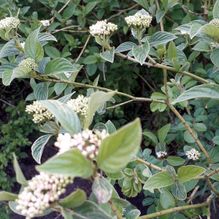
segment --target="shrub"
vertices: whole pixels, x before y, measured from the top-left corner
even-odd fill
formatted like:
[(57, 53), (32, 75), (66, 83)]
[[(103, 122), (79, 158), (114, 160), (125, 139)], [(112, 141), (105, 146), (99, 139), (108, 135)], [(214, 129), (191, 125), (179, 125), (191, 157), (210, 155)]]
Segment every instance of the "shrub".
[[(0, 195), (0, 200), (9, 201), (10, 209), (28, 218), (45, 215), (53, 211), (59, 212), (64, 218), (142, 218), (196, 218), (210, 215), (212, 211), (211, 204), (215, 202), (218, 195), (218, 105), (219, 89), (217, 76), (218, 70), (219, 2), (205, 1), (145, 1), (137, 0), (124, 3), (117, 1), (51, 1), (43, 0), (34, 2), (31, 6), (39, 12), (30, 12), (20, 1), (21, 7), (20, 14), (8, 17), (0, 21), (0, 35), (4, 43), (0, 51), (2, 84), (9, 86), (12, 81), (24, 79), (28, 81), (33, 91), (26, 98), (26, 111), (43, 134), (33, 142), (31, 149), (33, 158), (39, 165), (35, 167), (40, 173), (30, 180), (26, 180), (14, 155), (14, 166), (17, 180), (23, 187), (18, 195), (2, 191)], [(84, 190), (78, 189), (69, 194), (65, 194), (67, 184), (71, 184), (75, 177), (88, 179), (92, 183), (91, 194), (86, 194)], [(58, 150), (57, 154), (42, 164), (41, 158), (48, 141), (55, 138), (54, 145)], [(144, 195), (143, 204), (148, 209), (145, 214), (127, 201), (128, 197), (135, 197), (140, 193)], [(52, 17), (45, 17), (43, 12), (52, 9)], [(115, 189), (118, 184), (124, 197)], [(42, 10), (42, 4), (49, 8)], [(125, 9), (113, 12), (121, 7)], [(30, 24), (25, 22), (29, 18)], [(99, 21), (95, 22), (94, 17)]]

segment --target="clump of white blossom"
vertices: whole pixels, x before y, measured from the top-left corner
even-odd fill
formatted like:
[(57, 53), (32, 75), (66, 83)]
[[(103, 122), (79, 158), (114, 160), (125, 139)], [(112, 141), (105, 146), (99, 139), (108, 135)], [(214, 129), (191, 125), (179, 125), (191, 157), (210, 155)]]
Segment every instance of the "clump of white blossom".
[(59, 134), (57, 140), (54, 145), (59, 148), (59, 154), (63, 153), (71, 149), (77, 149), (86, 157), (91, 160), (95, 158), (98, 154), (99, 148), (103, 139), (108, 136), (108, 134), (105, 129), (101, 131), (97, 130), (94, 131), (90, 130), (85, 130), (80, 133), (76, 134), (72, 136), (69, 133)]
[(25, 42), (21, 42), (20, 45), (23, 50), (25, 47)]
[(90, 34), (95, 37), (100, 36), (98, 37), (108, 36), (112, 35), (117, 29), (118, 31), (118, 27), (117, 25), (110, 22), (105, 21), (107, 20), (103, 20), (101, 21), (97, 21), (97, 23), (93, 25), (92, 24), (89, 28), (90, 30)]
[(157, 154), (156, 155), (158, 159), (161, 159), (166, 157), (167, 156), (167, 152), (165, 151), (159, 151), (155, 153)]
[(135, 14), (131, 16), (125, 17), (125, 20), (129, 27), (136, 28), (144, 29), (149, 27), (151, 23), (152, 19), (152, 16), (144, 10), (140, 10), (142, 11), (139, 11)]
[(79, 116), (85, 117), (87, 116), (88, 106), (89, 97), (86, 97), (82, 95), (79, 95), (76, 99), (72, 99), (67, 102), (67, 105), (74, 111), (79, 114)]
[(28, 184), (18, 196), (18, 198), (16, 201), (17, 205), (16, 208), (22, 215), (26, 216), (26, 219), (30, 219), (39, 215), (43, 214), (44, 211), (49, 208), (50, 205), (56, 201), (59, 200), (60, 195), (62, 195), (66, 190), (66, 186), (71, 183), (73, 182), (73, 178), (60, 175), (56, 175), (48, 174), (41, 172), (40, 174), (32, 178), (28, 183)]
[(40, 22), (43, 26), (48, 27), (50, 24), (50, 20), (40, 20)]
[(28, 73), (38, 67), (38, 66), (35, 61), (35, 60), (31, 58), (27, 58), (23, 60), (19, 63), (19, 64), (18, 66), (23, 69), (25, 69), (26, 73)]
[(215, 18), (208, 23), (216, 26), (219, 27), (219, 18)]
[(17, 28), (20, 23), (20, 20), (18, 18), (14, 17), (7, 17), (1, 20), (0, 21), (0, 30), (4, 30), (13, 29)]
[(27, 113), (32, 115), (33, 117), (33, 122), (36, 123), (43, 123), (50, 120), (54, 118), (53, 114), (51, 113), (44, 107), (42, 105), (39, 101), (34, 101), (33, 103), (27, 106), (26, 105), (26, 110), (25, 110)]
[(194, 148), (192, 148), (192, 149), (185, 152), (186, 155), (188, 159), (193, 160), (194, 160), (194, 161), (199, 159), (201, 155), (199, 151), (198, 151)]

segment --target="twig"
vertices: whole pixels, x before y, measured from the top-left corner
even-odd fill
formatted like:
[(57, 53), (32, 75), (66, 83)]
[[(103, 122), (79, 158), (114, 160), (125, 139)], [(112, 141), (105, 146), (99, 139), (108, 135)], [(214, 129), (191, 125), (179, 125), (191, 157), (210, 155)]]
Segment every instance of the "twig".
[(108, 107), (105, 109), (109, 109), (107, 110), (112, 109), (113, 109), (127, 104), (133, 102), (133, 100), (129, 100), (115, 105), (113, 106)]
[(192, 203), (192, 201), (194, 198), (194, 197), (199, 189), (201, 187), (198, 186), (197, 185), (191, 194), (187, 202), (188, 205), (191, 201)]
[[(165, 69), (169, 71), (177, 73), (182, 73), (180, 74), (186, 75), (202, 83), (209, 83), (209, 81), (190, 72), (184, 71), (180, 71), (180, 72), (174, 68), (163, 64), (156, 63), (144, 62), (143, 65), (145, 65), (149, 67), (153, 67), (161, 69)], [(127, 55), (125, 55), (121, 53), (116, 53), (116, 55), (124, 59), (131, 61), (135, 63), (138, 63), (135, 59)]]
[(190, 209), (195, 209), (204, 207), (209, 206), (209, 204), (211, 200), (211, 199), (206, 200), (208, 201), (198, 204), (188, 205), (176, 207), (170, 209), (164, 210), (154, 213), (139, 217), (139, 219), (143, 219), (158, 218), (161, 216), (172, 213), (177, 212), (178, 212)]
[(140, 158), (137, 158), (135, 161), (139, 163), (141, 163), (149, 167), (150, 168), (152, 168), (159, 171), (165, 171), (163, 169), (156, 165), (144, 160)]
[[(71, 1), (72, 0), (68, 0), (64, 5), (58, 12), (59, 15), (68, 5)], [(50, 24), (51, 23), (54, 21), (55, 17), (54, 15), (50, 20)]]
[(156, 101), (154, 102), (164, 103), (164, 101), (160, 100), (152, 100), (151, 98), (141, 97), (137, 97), (121, 92), (112, 90), (108, 88), (98, 86), (87, 84), (77, 82), (73, 82), (68, 80), (52, 78), (48, 78), (47, 76), (43, 76), (36, 73), (34, 74), (36, 75), (32, 75), (32, 77), (38, 80), (51, 82), (58, 83), (63, 83), (70, 84), (76, 87), (91, 88), (92, 88), (108, 92), (114, 92), (116, 96), (117, 95), (118, 95), (126, 97), (134, 101), (145, 102), (149, 102)]
[(89, 34), (85, 43), (80, 53), (75, 61), (77, 63), (84, 52), (90, 39), (91, 35)]
[(188, 124), (185, 119), (181, 115), (173, 105), (169, 104), (168, 105), (171, 110), (178, 118), (190, 134), (195, 141), (195, 142), (199, 147), (201, 150), (205, 155), (209, 163), (211, 163), (212, 162), (210, 157), (208, 153), (201, 142), (196, 136), (193, 130)]
[(130, 7), (126, 9), (121, 10), (117, 13), (108, 18), (107, 20), (110, 20), (121, 15), (123, 13), (132, 9), (136, 8), (138, 5), (139, 4), (134, 4), (136, 5), (133, 5)]
[(216, 174), (219, 174), (219, 168), (216, 169), (211, 172), (212, 173), (207, 174), (207, 177), (210, 178), (212, 176)]
[(134, 73), (139, 76), (145, 83), (154, 93), (155, 90), (154, 89), (143, 76), (136, 72)]
[(219, 192), (214, 186), (211, 182), (208, 176), (205, 177), (205, 178), (208, 184), (208, 185), (213, 192), (214, 192), (216, 196), (219, 196)]

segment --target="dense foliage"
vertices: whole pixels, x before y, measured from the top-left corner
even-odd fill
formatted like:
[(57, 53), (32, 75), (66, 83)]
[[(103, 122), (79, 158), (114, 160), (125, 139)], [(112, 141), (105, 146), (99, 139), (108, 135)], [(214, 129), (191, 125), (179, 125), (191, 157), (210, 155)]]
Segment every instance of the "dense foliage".
[[(121, 218), (131, 219), (140, 218), (178, 218), (183, 219), (214, 215), (217, 207), (217, 197), (219, 193), (219, 121), (218, 116), (219, 82), (219, 1), (207, 0), (152, 0), (148, 1), (140, 0), (128, 1), (111, 0), (72, 0), (6, 1), (2, 0), (0, 7), (0, 36), (1, 40), (0, 59), (0, 76), (2, 83), (8, 91), (1, 96), (5, 103), (13, 102), (13, 97), (8, 95), (18, 83), (25, 82), (25, 110), (20, 118), (16, 118), (22, 103), (14, 108), (9, 108), (10, 120), (8, 124), (2, 125), (0, 144), (3, 151), (0, 156), (5, 168), (12, 158), (17, 180), (21, 187), (18, 195), (9, 192), (11, 186), (2, 184), (0, 195), (0, 201), (8, 201), (11, 210), (28, 218), (47, 215), (54, 211), (62, 215), (65, 219), (76, 218), (102, 219)], [(32, 155), (39, 174), (33, 177), (24, 175), (13, 152), (20, 158), (21, 148), (29, 144), (27, 138), (32, 134), (35, 138), (30, 151), (27, 146), (26, 152)], [(78, 188), (69, 194), (67, 187), (78, 177), (89, 180), (92, 184), (90, 193)], [(45, 149), (51, 142), (57, 153), (42, 163), (42, 158)], [(134, 197), (140, 198), (142, 208), (127, 201)], [(36, 136), (35, 129), (40, 129), (41, 137)], [(3, 172), (0, 181), (8, 178)]]

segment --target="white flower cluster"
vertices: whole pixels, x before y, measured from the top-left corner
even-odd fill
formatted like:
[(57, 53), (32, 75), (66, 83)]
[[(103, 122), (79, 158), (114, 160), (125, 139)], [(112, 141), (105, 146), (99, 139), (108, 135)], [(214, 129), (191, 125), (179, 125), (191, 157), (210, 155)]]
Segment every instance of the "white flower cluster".
[(34, 69), (37, 68), (37, 65), (34, 59), (30, 58), (27, 58), (23, 60), (19, 63), (18, 67), (19, 66), (21, 68), (25, 69), (26, 73), (28, 73)]
[(159, 151), (155, 153), (157, 154), (156, 155), (158, 159), (161, 159), (166, 157), (167, 156), (167, 152), (165, 151)]
[(152, 16), (151, 16), (148, 14), (142, 14), (141, 12), (137, 12), (135, 15), (126, 17), (125, 16), (125, 20), (129, 27), (137, 28), (141, 28), (142, 29), (146, 28), (150, 26), (152, 20)]
[(93, 25), (92, 24), (89, 28), (90, 30), (90, 34), (95, 37), (98, 36), (109, 36), (118, 29), (117, 25), (114, 24), (110, 22), (105, 21), (107, 20), (103, 20), (101, 21), (97, 21), (97, 23)]
[(27, 106), (26, 105), (26, 110), (25, 110), (27, 113), (32, 115), (33, 117), (33, 122), (36, 123), (43, 123), (54, 118), (53, 114), (51, 113), (44, 107), (38, 102), (40, 101), (34, 101), (33, 104), (31, 104)]
[(67, 102), (67, 105), (73, 110), (81, 116), (86, 117), (87, 115), (88, 108), (88, 104), (89, 98), (82, 95), (79, 95), (76, 99), (72, 99)]
[(16, 201), (17, 204), (16, 209), (21, 212), (22, 215), (26, 216), (26, 219), (29, 219), (37, 216), (41, 214), (48, 208), (49, 208), (50, 204), (53, 203), (58, 200), (61, 194), (65, 193), (66, 189), (65, 189), (67, 185), (73, 182), (73, 178), (59, 175), (54, 175), (42, 173), (40, 173), (40, 174), (32, 178), (28, 183), (28, 184), (24, 189), (19, 195), (17, 200)]
[(217, 18), (216, 18), (212, 20), (208, 23), (214, 25), (218, 27), (219, 27), (219, 19)]
[(5, 18), (1, 20), (0, 21), (0, 30), (5, 29), (10, 29), (17, 28), (20, 23), (20, 20), (18, 18), (12, 17), (9, 17)]
[(194, 161), (199, 159), (201, 155), (199, 151), (198, 151), (194, 148), (193, 148), (190, 150), (185, 152), (186, 155), (188, 159), (193, 160), (194, 160)]
[(76, 148), (81, 151), (81, 153), (89, 159), (94, 159), (97, 155), (102, 141), (108, 134), (105, 130), (99, 131), (97, 130), (93, 131), (89, 130), (85, 130), (80, 133), (73, 135), (73, 137), (69, 134), (67, 133), (63, 134), (59, 134), (57, 140), (54, 145), (59, 148), (59, 154), (67, 151), (71, 149)]
[(50, 24), (50, 20), (40, 20), (40, 22), (43, 26), (48, 27)]

